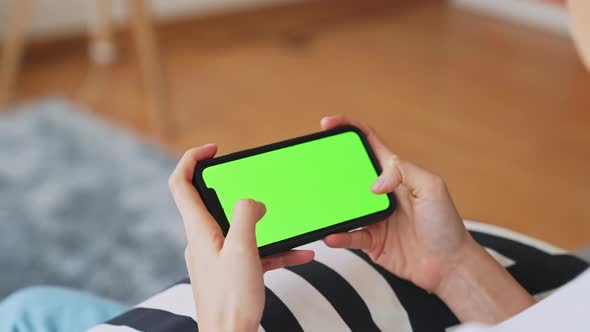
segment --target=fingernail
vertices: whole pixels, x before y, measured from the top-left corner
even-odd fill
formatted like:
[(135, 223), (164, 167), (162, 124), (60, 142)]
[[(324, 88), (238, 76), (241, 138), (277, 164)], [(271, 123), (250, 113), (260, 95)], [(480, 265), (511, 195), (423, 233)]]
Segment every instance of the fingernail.
[(372, 185), (371, 188), (372, 191), (377, 191), (381, 189), (384, 185), (385, 181), (385, 179), (381, 174)]
[(263, 202), (256, 200), (256, 201), (265, 212), (266, 210), (266, 206)]

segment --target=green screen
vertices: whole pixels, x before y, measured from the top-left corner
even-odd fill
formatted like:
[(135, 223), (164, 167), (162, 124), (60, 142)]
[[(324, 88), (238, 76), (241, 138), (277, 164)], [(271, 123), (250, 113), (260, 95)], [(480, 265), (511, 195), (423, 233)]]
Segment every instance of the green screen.
[(251, 198), (262, 202), (266, 205), (267, 213), (256, 225), (256, 238), (259, 247), (357, 218), (385, 210), (389, 207), (389, 198), (385, 195), (374, 195), (369, 188), (378, 175), (358, 134), (351, 131), (220, 164), (207, 167), (203, 172), (202, 177), (207, 187), (215, 190), (225, 213), (231, 225), (233, 207), (239, 198)]

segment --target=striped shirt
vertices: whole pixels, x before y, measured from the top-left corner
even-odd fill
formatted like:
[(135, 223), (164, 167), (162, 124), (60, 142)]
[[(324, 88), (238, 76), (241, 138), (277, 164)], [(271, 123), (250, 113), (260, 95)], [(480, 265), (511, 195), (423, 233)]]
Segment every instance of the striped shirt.
[[(375, 331), (420, 332), (443, 331), (459, 324), (458, 320), (441, 300), (408, 282), (395, 276), (376, 264), (362, 251), (328, 248), (320, 241), (301, 247), (314, 250), (316, 254), (314, 261), (304, 265), (285, 268), (267, 272), (264, 277), (266, 295), (265, 308), (258, 331)], [(466, 225), (473, 237), (532, 294), (540, 299), (574, 278), (587, 268), (587, 263), (551, 245), (499, 227), (467, 221)], [(110, 321), (92, 328), (90, 332), (144, 331), (148, 332), (173, 331), (198, 331), (198, 319), (195, 310), (190, 283), (187, 278), (157, 294)]]

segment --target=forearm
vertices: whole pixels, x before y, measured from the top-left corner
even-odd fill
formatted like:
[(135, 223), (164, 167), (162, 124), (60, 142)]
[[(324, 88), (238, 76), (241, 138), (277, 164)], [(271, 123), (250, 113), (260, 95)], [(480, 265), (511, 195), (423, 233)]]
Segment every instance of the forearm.
[(493, 324), (498, 323), (522, 311), (535, 303), (533, 298), (507, 271), (476, 242), (471, 239), (466, 248), (465, 253), (458, 264), (452, 267), (437, 288), (436, 293), (449, 307), (462, 323), (470, 321)]
[(233, 332), (237, 331), (244, 332), (254, 332), (258, 330), (259, 324), (257, 323), (253, 323), (251, 319), (247, 318), (241, 317), (241, 314), (231, 314), (227, 313), (223, 315), (214, 315), (214, 317), (209, 317), (203, 316), (199, 314), (198, 317), (203, 317), (202, 319), (198, 319), (199, 325), (199, 331), (224, 332), (222, 331)]
[[(251, 310), (253, 307), (228, 301), (225, 295), (220, 292), (214, 292), (197, 296), (197, 290), (193, 287), (197, 284), (192, 282), (193, 290), (193, 295), (199, 331), (208, 332), (233, 332), (237, 331), (244, 332), (257, 332), (261, 318), (256, 310)], [(196, 278), (191, 279), (196, 281)]]

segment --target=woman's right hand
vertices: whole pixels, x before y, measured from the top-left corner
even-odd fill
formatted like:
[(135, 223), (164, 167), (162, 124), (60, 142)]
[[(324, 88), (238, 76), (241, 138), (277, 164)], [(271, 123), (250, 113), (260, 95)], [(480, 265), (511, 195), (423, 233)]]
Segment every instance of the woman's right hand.
[(365, 133), (384, 171), (370, 189), (376, 194), (395, 193), (398, 205), (394, 213), (387, 219), (355, 231), (331, 235), (325, 238), (325, 243), (330, 247), (362, 249), (372, 260), (396, 275), (407, 280), (428, 291), (435, 293), (446, 302), (461, 320), (473, 320), (489, 323), (498, 322), (518, 312), (534, 303), (532, 297), (474, 240), (466, 229), (442, 178), (408, 161), (402, 160), (391, 152), (372, 131), (361, 124), (353, 122), (339, 115), (323, 118), (321, 124), (323, 130), (351, 124), (361, 128)]
[(242, 199), (237, 202), (233, 210), (232, 221), (227, 237), (223, 236), (221, 229), (208, 211), (192, 184), (193, 173), (197, 162), (211, 158), (215, 155), (217, 149), (215, 145), (210, 144), (186, 151), (169, 179), (169, 186), (184, 223), (188, 242), (185, 258), (191, 282), (200, 331), (257, 331), (263, 313), (265, 298), (263, 273), (270, 270), (310, 262), (314, 256), (313, 250), (291, 250), (260, 259), (255, 236), (255, 225), (262, 218), (266, 211), (264, 204), (250, 199)]

